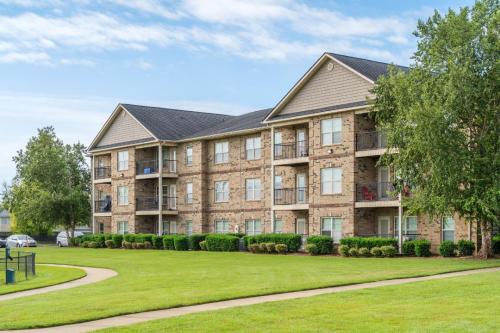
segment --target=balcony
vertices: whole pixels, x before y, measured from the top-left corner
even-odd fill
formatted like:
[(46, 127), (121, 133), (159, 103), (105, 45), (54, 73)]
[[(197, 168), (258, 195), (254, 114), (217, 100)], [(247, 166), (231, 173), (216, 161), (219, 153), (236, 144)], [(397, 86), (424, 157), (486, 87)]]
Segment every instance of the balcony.
[(308, 149), (308, 141), (299, 141), (295, 143), (281, 144), (274, 144), (274, 164), (277, 165), (293, 164), (308, 163), (309, 159), (308, 158), (309, 154)]
[(103, 214), (110, 214), (112, 206), (111, 197), (108, 196), (106, 199), (102, 200), (96, 200), (94, 203), (94, 213)]
[(162, 172), (164, 174), (176, 174), (176, 167), (177, 161), (175, 160), (165, 160), (163, 161)]
[(301, 187), (297, 188), (274, 189), (274, 200), (275, 210), (301, 210), (309, 208), (308, 201), (308, 187)]
[(372, 182), (366, 183), (356, 184), (356, 201), (355, 208), (388, 207), (396, 207), (399, 205), (398, 196), (395, 191), (394, 186), (392, 182)]
[[(147, 196), (143, 197), (136, 197), (136, 211), (138, 215), (144, 215), (159, 214), (159, 198), (156, 196)], [(177, 197), (164, 197), (162, 207), (161, 207), (163, 212), (169, 214), (167, 213), (175, 214), (177, 213), (176, 209), (177, 209), (176, 205)]]
[(387, 137), (385, 132), (381, 131), (369, 131), (365, 132), (361, 132), (356, 134), (356, 157), (374, 156), (378, 156), (382, 155), (386, 152), (387, 148)]
[(177, 208), (176, 204), (177, 202), (177, 197), (172, 197), (168, 196), (170, 197), (164, 197), (163, 199), (162, 210), (165, 211), (175, 211)]
[(101, 181), (105, 180), (110, 181), (111, 175), (111, 167), (105, 166), (107, 167), (96, 167), (94, 170), (94, 181)]

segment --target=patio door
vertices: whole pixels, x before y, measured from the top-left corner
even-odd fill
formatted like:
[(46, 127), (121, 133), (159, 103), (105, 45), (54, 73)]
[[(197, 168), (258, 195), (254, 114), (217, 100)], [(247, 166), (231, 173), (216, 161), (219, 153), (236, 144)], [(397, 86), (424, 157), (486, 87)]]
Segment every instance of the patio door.
[(307, 156), (306, 149), (306, 143), (307, 145), (306, 138), (306, 130), (304, 129), (297, 129), (296, 134), (296, 157), (302, 157)]
[(391, 218), (388, 216), (379, 216), (378, 219), (378, 236), (381, 237), (389, 237), (390, 231), (390, 224)]
[(296, 199), (297, 203), (301, 204), (306, 203), (306, 193), (307, 189), (306, 178), (306, 174), (304, 173), (300, 173), (296, 175)]
[(389, 197), (390, 181), (390, 171), (389, 167), (384, 166), (382, 167), (378, 167), (378, 184), (377, 188), (378, 192), (378, 197), (382, 200), (386, 199)]

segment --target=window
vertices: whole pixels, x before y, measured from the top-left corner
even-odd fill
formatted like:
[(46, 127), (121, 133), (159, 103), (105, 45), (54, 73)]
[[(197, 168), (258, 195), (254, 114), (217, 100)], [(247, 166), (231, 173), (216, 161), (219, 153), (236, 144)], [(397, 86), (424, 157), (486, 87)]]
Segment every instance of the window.
[[(418, 221), (416, 216), (408, 216), (403, 219), (402, 228), (402, 235), (403, 235), (405, 239), (411, 240), (415, 240), (418, 234), (417, 235), (418, 229)], [(394, 237), (398, 238), (399, 234), (399, 229), (398, 216), (394, 216)]]
[(193, 183), (186, 183), (186, 203), (188, 204), (192, 204), (193, 202)]
[(118, 234), (128, 234), (128, 222), (126, 221), (122, 221), (118, 222)]
[(259, 179), (247, 179), (246, 182), (246, 200), (252, 201), (260, 200), (261, 198), (261, 180)]
[(187, 166), (191, 166), (193, 163), (193, 147), (191, 146), (187, 146), (186, 149), (186, 164)]
[(321, 140), (323, 146), (325, 145), (340, 144), (342, 140), (342, 118), (335, 118), (333, 119), (326, 119), (321, 121)]
[(307, 234), (306, 218), (298, 218), (296, 221), (296, 234), (305, 235)]
[(443, 220), (442, 233), (442, 237), (443, 241), (455, 241), (455, 222), (453, 218), (451, 217), (445, 217)]
[(104, 232), (104, 223), (99, 223), (99, 233), (103, 234)]
[(342, 193), (342, 168), (325, 168), (321, 170), (321, 194), (337, 194)]
[(229, 221), (227, 220), (219, 220), (215, 221), (215, 232), (218, 233), (228, 233), (229, 231)]
[(274, 222), (273, 229), (274, 233), (282, 233), (283, 231), (283, 223), (281, 219), (276, 219), (275, 217)]
[(281, 132), (275, 132), (274, 135), (274, 155), (275, 157), (279, 157), (283, 154), (282, 141), (282, 136)]
[(119, 152), (118, 153), (118, 171), (128, 170), (128, 151), (121, 151)]
[(321, 219), (321, 234), (327, 236), (332, 237), (334, 243), (339, 243), (342, 238), (342, 219), (338, 218), (330, 217), (324, 217), (322, 218)]
[(216, 182), (215, 183), (215, 202), (225, 202), (229, 201), (229, 182), (227, 181), (218, 181)]
[(219, 142), (215, 144), (215, 163), (227, 163), (229, 160), (229, 142), (225, 141), (227, 142)]
[(282, 199), (282, 176), (278, 176), (276, 174), (274, 180), (274, 184), (275, 192), (274, 190), (275, 200), (279, 200)]
[(186, 232), (188, 236), (191, 236), (193, 232), (193, 224), (191, 220), (187, 220), (189, 221), (186, 221)]
[(246, 220), (246, 234), (249, 235), (256, 235), (261, 234), (261, 221), (259, 220)]
[(128, 200), (128, 187), (126, 186), (118, 186), (118, 205), (128, 205), (129, 201)]
[(164, 234), (176, 234), (177, 232), (177, 222), (175, 221), (162, 221), (163, 233)]
[(246, 156), (247, 160), (257, 160), (261, 158), (261, 138), (259, 137), (255, 137), (253, 138), (247, 138), (246, 141)]

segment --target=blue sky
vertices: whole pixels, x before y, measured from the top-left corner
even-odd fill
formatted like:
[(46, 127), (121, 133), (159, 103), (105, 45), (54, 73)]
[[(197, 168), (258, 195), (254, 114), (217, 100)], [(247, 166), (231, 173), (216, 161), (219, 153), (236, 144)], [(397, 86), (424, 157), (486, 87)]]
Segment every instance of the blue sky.
[(66, 143), (79, 141), (88, 144), (117, 103), (123, 102), (235, 114), (274, 106), (296, 81), (323, 52), (327, 51), (408, 65), (416, 43), (412, 33), (419, 18), (426, 18), (436, 9), (440, 11), (472, 4), (472, 1), (376, 1), (204, 0), (165, 1), (155, 0), (0, 0), (0, 182), (9, 182), (15, 172), (11, 158), (40, 127), (51, 125)]

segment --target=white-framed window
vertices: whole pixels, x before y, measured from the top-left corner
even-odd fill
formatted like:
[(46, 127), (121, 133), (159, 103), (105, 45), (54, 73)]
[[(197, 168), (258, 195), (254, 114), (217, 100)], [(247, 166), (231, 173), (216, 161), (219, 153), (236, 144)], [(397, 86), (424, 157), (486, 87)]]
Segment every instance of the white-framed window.
[(342, 238), (342, 220), (341, 218), (329, 217), (322, 217), (321, 220), (321, 234), (332, 238), (334, 243), (339, 243)]
[(305, 218), (297, 218), (296, 221), (296, 234), (305, 235), (307, 234), (307, 222)]
[(279, 157), (283, 154), (282, 141), (282, 133), (280, 132), (275, 132), (274, 135), (274, 155), (275, 157)]
[(128, 205), (129, 202), (128, 197), (128, 187), (126, 186), (118, 186), (117, 191), (118, 189), (118, 205)]
[(249, 160), (257, 160), (261, 158), (261, 138), (259, 137), (253, 137), (251, 138), (247, 138), (246, 141), (246, 159)]
[(246, 179), (246, 200), (251, 201), (256, 201), (261, 199), (261, 180), (257, 178), (255, 179)]
[(191, 220), (187, 220), (186, 223), (186, 232), (188, 236), (192, 235), (193, 233), (193, 224)]
[[(402, 234), (406, 239), (413, 240), (417, 238), (418, 234), (418, 221), (417, 216), (407, 216), (403, 218), (402, 227)], [(398, 220), (399, 220), (398, 216), (394, 216), (394, 237), (398, 238), (399, 234), (399, 225)]]
[(228, 140), (223, 142), (219, 142), (215, 143), (215, 163), (227, 163), (229, 160), (229, 144)]
[(186, 203), (188, 204), (192, 204), (193, 202), (193, 183), (191, 182), (187, 183), (186, 184)]
[(455, 220), (451, 217), (445, 217), (443, 218), (442, 231), (442, 237), (443, 241), (455, 241)]
[(275, 188), (274, 194), (274, 198), (277, 200), (281, 200), (282, 198), (282, 176), (276, 175), (275, 174), (274, 181), (274, 190)]
[(118, 171), (121, 171), (128, 170), (128, 166), (129, 158), (128, 151), (120, 151), (117, 153), (118, 167)]
[(216, 182), (215, 183), (215, 202), (225, 202), (229, 201), (229, 182), (227, 181), (218, 181)]
[(129, 232), (128, 226), (128, 222), (126, 221), (119, 221), (118, 224), (117, 229), (117, 233), (120, 234), (128, 234)]
[(218, 233), (228, 233), (229, 231), (229, 221), (227, 220), (216, 220), (215, 223), (215, 232)]
[(163, 233), (164, 234), (177, 234), (177, 222), (175, 221), (162, 221)]
[(189, 145), (190, 146), (187, 146), (185, 151), (186, 157), (186, 164), (187, 166), (191, 166), (193, 163), (193, 147)]
[(321, 121), (321, 142), (323, 146), (327, 145), (340, 144), (342, 141), (342, 118), (334, 118), (332, 119), (325, 119)]
[(276, 219), (275, 217), (273, 224), (274, 222), (273, 229), (274, 233), (278, 233), (279, 234), (283, 232), (283, 221), (280, 219)]
[(249, 235), (256, 235), (261, 234), (261, 221), (257, 219), (253, 219), (249, 220), (246, 220), (245, 222), (246, 230), (246, 234)]
[(321, 194), (337, 194), (342, 193), (342, 168), (322, 168), (321, 171)]

